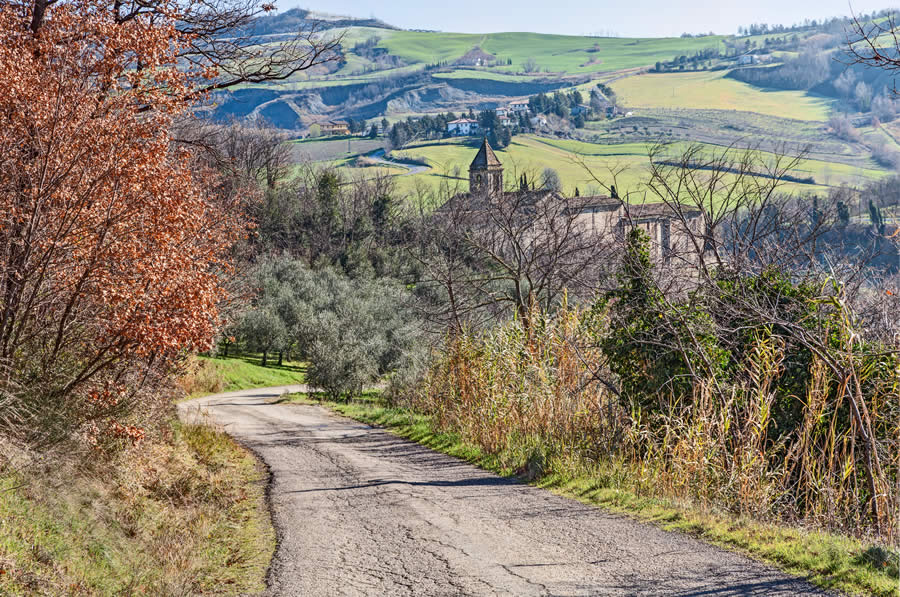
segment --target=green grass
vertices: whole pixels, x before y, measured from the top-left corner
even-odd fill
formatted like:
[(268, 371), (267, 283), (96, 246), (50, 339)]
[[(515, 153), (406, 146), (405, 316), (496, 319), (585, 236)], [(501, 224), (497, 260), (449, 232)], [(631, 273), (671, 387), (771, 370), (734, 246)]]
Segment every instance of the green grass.
[[(648, 142), (601, 144), (524, 135), (515, 137), (509, 147), (497, 151), (498, 158), (504, 164), (507, 183), (517, 180), (520, 173), (525, 172), (533, 179), (547, 168), (555, 169), (563, 182), (564, 192), (571, 195), (577, 187), (583, 196), (591, 193), (606, 194), (596, 179), (607, 185), (616, 184), (620, 194), (635, 193), (637, 198), (642, 198), (643, 184), (648, 178)], [(477, 149), (467, 141), (455, 139), (423, 144), (395, 153), (399, 156), (425, 159), (432, 170), (426, 173), (397, 179), (399, 189), (410, 192), (419, 183), (430, 189), (436, 189), (442, 184), (458, 185), (461, 192), (468, 189), (467, 169)], [(806, 159), (791, 173), (799, 178), (813, 177), (815, 184), (797, 183), (785, 184), (784, 190), (808, 194), (821, 192), (845, 182), (856, 184), (885, 176), (889, 173), (872, 162), (867, 168), (819, 159)], [(685, 141), (672, 144), (668, 151), (675, 153), (687, 146)], [(773, 160), (774, 154), (760, 151), (759, 156), (765, 160)], [(722, 146), (706, 144), (711, 151), (722, 151)]]
[(5, 469), (0, 474), (0, 595), (181, 595), (194, 594), (241, 595), (264, 591), (266, 573), (275, 549), (275, 535), (265, 502), (266, 472), (253, 456), (223, 433), (207, 427), (174, 424), (168, 439), (148, 441), (110, 459), (102, 454), (92, 455), (90, 462), (76, 463), (56, 458), (53, 465), (17, 471)]
[(266, 367), (262, 367), (260, 354), (244, 354), (227, 358), (198, 356), (193, 364), (189, 365), (187, 373), (178, 381), (190, 398), (221, 392), (228, 392), (254, 388), (301, 384), (305, 383), (306, 363), (285, 361), (282, 365), (277, 365), (277, 355), (271, 356)]
[(611, 84), (621, 103), (630, 109), (651, 108), (717, 109), (746, 111), (800, 120), (823, 121), (828, 119), (833, 101), (798, 91), (767, 91), (725, 76), (725, 71), (648, 74), (623, 78)]
[[(789, 573), (804, 577), (824, 588), (856, 595), (896, 596), (900, 587), (898, 565), (900, 554), (848, 537), (835, 534), (767, 524), (745, 518), (697, 509), (686, 503), (678, 503), (652, 496), (640, 496), (622, 488), (621, 470), (605, 470), (598, 467), (592, 471), (575, 470), (551, 473), (530, 481), (534, 485), (577, 500), (654, 524), (666, 530), (688, 533), (713, 544), (744, 553), (755, 559), (771, 564)], [(528, 469), (527, 455), (520, 452), (489, 454), (465, 440), (458, 434), (437, 428), (431, 418), (406, 409), (386, 406), (372, 393), (365, 400), (347, 403), (324, 403), (336, 412), (362, 422), (383, 427), (395, 434), (504, 476), (511, 476)], [(308, 396), (301, 395), (294, 397), (295, 402), (310, 403)]]
[[(616, 177), (619, 189), (636, 189), (644, 175), (647, 149), (645, 144), (604, 145), (582, 144), (579, 148), (590, 151), (583, 159), (590, 172), (580, 165), (572, 147), (563, 147), (535, 135), (516, 136), (510, 146), (495, 153), (504, 165), (507, 182), (517, 180), (520, 173), (526, 173), (532, 179), (539, 177), (545, 168), (552, 168), (559, 173), (566, 193), (572, 194), (577, 186), (583, 195), (593, 190), (600, 194), (605, 194), (591, 174), (607, 184), (613, 184), (608, 168), (627, 168)], [(432, 169), (429, 173), (410, 177), (405, 182), (408, 189), (418, 179), (434, 187), (442, 182), (459, 183), (462, 191), (468, 190), (468, 167), (477, 150), (464, 141), (457, 140), (411, 147), (401, 152), (395, 152), (397, 156), (424, 158)]]
[(719, 36), (699, 38), (601, 38), (512, 32), (486, 34), (471, 34), (432, 32), (395, 31), (377, 34), (383, 38), (379, 45), (410, 63), (454, 62), (476, 46), (498, 57), (502, 63), (511, 58), (514, 65), (497, 67), (499, 71), (519, 71), (526, 60), (532, 59), (545, 71), (569, 74), (611, 71), (648, 65), (660, 60), (669, 60), (678, 55), (687, 54), (710, 47), (721, 47), (723, 37)]

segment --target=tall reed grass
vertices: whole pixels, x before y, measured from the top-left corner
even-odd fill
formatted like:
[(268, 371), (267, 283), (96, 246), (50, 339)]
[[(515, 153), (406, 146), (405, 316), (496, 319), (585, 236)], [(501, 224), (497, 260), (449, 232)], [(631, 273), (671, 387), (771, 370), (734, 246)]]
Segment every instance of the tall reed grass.
[(486, 451), (506, 457), (511, 468), (530, 477), (551, 473), (589, 472), (635, 493), (668, 496), (765, 520), (796, 523), (896, 541), (898, 502), (898, 387), (874, 387), (866, 398), (883, 466), (877, 484), (885, 507), (881, 521), (872, 521), (865, 492), (864, 455), (853, 420), (845, 415), (849, 388), (833, 379), (825, 365), (813, 360), (798, 426), (774, 437), (773, 410), (784, 353), (777, 337), (758, 338), (746, 360), (742, 384), (729, 388), (725, 398), (707, 382), (697, 381), (686, 401), (671, 396), (657, 413), (643, 413), (618, 396), (603, 365), (603, 354), (593, 345), (591, 330), (596, 330), (595, 316), (565, 306), (551, 317), (536, 314), (529, 335), (514, 321), (484, 333), (464, 333), (449, 339), (420, 383), (397, 398), (417, 410), (430, 414), (440, 427), (457, 432)]

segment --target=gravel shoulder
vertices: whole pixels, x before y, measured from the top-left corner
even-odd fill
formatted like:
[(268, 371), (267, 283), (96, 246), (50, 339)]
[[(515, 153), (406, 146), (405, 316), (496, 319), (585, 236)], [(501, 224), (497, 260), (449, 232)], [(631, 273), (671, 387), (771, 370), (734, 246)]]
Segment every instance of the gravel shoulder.
[(483, 595), (673, 595), (677, 596), (828, 595), (809, 584), (740, 555), (711, 546), (686, 535), (668, 532), (490, 473), (369, 426), (336, 415), (322, 407), (276, 403), (281, 394), (306, 390), (302, 385), (221, 394), (181, 403), (178, 410), (183, 419), (209, 418), (264, 459), (272, 474), (270, 498), (280, 541), (269, 577), (269, 595), (414, 595), (418, 596)]

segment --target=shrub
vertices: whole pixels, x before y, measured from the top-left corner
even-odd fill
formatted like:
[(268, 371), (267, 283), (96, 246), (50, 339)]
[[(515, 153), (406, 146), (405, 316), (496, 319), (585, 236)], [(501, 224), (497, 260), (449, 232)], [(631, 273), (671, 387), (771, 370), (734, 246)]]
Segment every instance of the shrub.
[(860, 137), (859, 132), (855, 129), (849, 119), (846, 115), (834, 115), (829, 121), (829, 126), (835, 135), (842, 139), (853, 142), (860, 142)]

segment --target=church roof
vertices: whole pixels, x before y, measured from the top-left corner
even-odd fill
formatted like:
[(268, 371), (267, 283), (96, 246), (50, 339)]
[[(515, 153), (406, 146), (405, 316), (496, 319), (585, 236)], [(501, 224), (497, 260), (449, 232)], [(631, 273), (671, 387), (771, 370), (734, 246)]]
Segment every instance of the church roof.
[(479, 151), (470, 166), (470, 169), (485, 169), (502, 165), (501, 163), (490, 146), (486, 138), (485, 138)]

